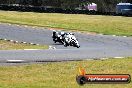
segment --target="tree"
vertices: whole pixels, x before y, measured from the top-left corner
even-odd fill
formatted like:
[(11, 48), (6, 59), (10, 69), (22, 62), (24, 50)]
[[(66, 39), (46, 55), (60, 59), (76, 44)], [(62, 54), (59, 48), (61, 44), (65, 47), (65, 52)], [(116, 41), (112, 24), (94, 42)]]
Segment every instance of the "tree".
[(41, 6), (42, 4), (42, 0), (32, 0), (32, 5), (35, 6)]
[(13, 4), (18, 3), (23, 5), (27, 5), (40, 6), (49, 6), (63, 8), (68, 8), (73, 9), (75, 8), (80, 6), (78, 5), (82, 5), (82, 6), (87, 4), (88, 3), (96, 3), (97, 5), (98, 11), (105, 12), (114, 12), (116, 7), (117, 3), (123, 2), (127, 2), (132, 3), (132, 0), (0, 0), (0, 4)]

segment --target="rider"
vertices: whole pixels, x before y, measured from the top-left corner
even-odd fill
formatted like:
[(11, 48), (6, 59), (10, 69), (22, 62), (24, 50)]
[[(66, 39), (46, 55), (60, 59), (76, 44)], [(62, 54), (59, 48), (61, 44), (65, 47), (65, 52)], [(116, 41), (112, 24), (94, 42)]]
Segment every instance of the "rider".
[(53, 34), (52, 35), (53, 41), (57, 42), (60, 41), (63, 43), (64, 39), (64, 37), (65, 33), (61, 31), (57, 31), (53, 30)]
[(55, 38), (56, 36), (56, 32), (57, 31), (53, 30), (52, 38)]
[(76, 40), (76, 39), (73, 33), (66, 33), (61, 31), (57, 31), (53, 30), (53, 34), (52, 35), (53, 41), (60, 41), (61, 39), (61, 41), (64, 45), (65, 46), (71, 45), (71, 40)]

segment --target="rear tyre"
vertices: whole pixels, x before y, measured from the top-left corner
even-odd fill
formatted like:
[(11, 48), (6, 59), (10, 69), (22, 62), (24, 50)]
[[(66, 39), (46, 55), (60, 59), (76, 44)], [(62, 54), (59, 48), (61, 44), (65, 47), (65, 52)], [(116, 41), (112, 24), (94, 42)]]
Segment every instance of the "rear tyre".
[(64, 43), (64, 47), (67, 47), (67, 45), (68, 44)]

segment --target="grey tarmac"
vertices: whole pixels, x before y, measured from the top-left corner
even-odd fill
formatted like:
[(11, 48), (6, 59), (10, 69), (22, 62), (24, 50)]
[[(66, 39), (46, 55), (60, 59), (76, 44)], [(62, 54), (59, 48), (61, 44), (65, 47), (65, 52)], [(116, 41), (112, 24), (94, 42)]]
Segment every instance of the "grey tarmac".
[(51, 36), (52, 32), (53, 31), (46, 28), (40, 27), (23, 26), (25, 25), (20, 26), (13, 24), (14, 25), (9, 25), (5, 23), (1, 23), (3, 24), (0, 24), (0, 37), (1, 39), (14, 40), (20, 42), (24, 42), (40, 44), (46, 44), (54, 47), (57, 49), (38, 50), (0, 50), (0, 61), (1, 63), (5, 63), (11, 60), (15, 61), (28, 62), (43, 62), (62, 61), (68, 61), (79, 60), (98, 59), (102, 58), (119, 57), (131, 57), (132, 55), (132, 37), (115, 36), (109, 35), (90, 34), (75, 32), (75, 35), (78, 39), (81, 47), (79, 48), (68, 46), (70, 47), (65, 47), (62, 45), (58, 43), (55, 44), (52, 40)]

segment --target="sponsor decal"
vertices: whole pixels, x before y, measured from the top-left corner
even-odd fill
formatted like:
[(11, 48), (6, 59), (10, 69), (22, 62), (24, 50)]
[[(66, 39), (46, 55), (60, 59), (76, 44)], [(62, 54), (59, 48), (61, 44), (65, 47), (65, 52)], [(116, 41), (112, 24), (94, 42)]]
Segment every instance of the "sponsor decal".
[(121, 84), (124, 83), (122, 84), (126, 83), (130, 83), (131, 79), (131, 76), (128, 74), (86, 74), (85, 70), (80, 68), (79, 67), (79, 72), (80, 74), (76, 76), (76, 80), (79, 85), (88, 84)]

